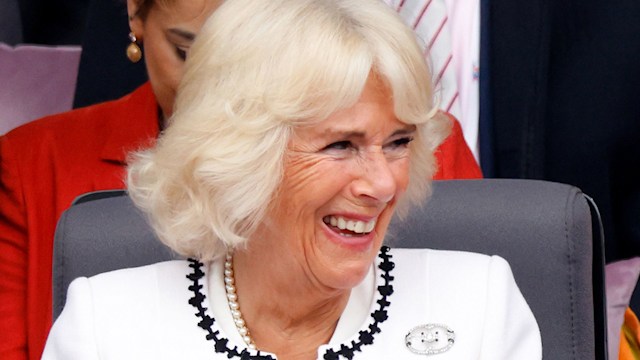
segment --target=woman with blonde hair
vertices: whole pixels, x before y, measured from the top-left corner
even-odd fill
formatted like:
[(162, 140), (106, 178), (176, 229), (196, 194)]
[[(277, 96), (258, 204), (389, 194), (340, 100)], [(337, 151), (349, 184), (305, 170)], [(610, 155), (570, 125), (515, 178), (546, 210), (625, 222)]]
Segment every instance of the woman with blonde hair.
[[(152, 145), (173, 112), (175, 95), (191, 45), (206, 18), (221, 4), (222, 0), (126, 0), (130, 32), (121, 32), (122, 45), (113, 56), (129, 56), (133, 62), (144, 56), (149, 81), (122, 98), (33, 121), (0, 137), (0, 305), (0, 360), (40, 359), (52, 320), (51, 276), (53, 240), (56, 224), (62, 212), (68, 208), (76, 197), (88, 192), (124, 188), (124, 170), (127, 152)], [(464, 140), (458, 122), (451, 118), (453, 132), (437, 151), (438, 165), (437, 179), (478, 178), (482, 175)], [(100, 88), (105, 85), (98, 80), (94, 86)]]
[(134, 154), (128, 170), (128, 186), (131, 198), (147, 215), (160, 240), (189, 260), (172, 261), (75, 280), (69, 288), (67, 303), (48, 340), (43, 359), (138, 358), (239, 359), (401, 359), (440, 353), (442, 359), (541, 359), (540, 336), (536, 321), (517, 287), (507, 263), (499, 257), (449, 251), (390, 249), (383, 245), (389, 223), (396, 210), (401, 216), (423, 201), (430, 191), (430, 180), (436, 170), (434, 151), (447, 135), (451, 124), (433, 106), (429, 71), (413, 32), (383, 2), (367, 0), (227, 0), (207, 21), (191, 50), (170, 123), (153, 148)]

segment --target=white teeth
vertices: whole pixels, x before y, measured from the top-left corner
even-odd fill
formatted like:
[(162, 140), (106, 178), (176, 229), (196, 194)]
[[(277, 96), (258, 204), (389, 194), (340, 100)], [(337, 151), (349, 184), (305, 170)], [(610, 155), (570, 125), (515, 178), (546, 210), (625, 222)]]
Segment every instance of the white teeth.
[(348, 222), (347, 220), (346, 229), (352, 231), (356, 232), (355, 231), (356, 225), (356, 221), (350, 220)]
[(364, 230), (365, 233), (370, 233), (375, 228), (376, 222), (377, 221), (373, 220), (369, 222), (368, 221), (366, 228)]
[(360, 234), (366, 234), (371, 232), (375, 227), (376, 223), (376, 219), (367, 222), (355, 220), (348, 220), (344, 218), (340, 217), (332, 216), (328, 216), (323, 219), (325, 223), (338, 228), (342, 230), (348, 230)]

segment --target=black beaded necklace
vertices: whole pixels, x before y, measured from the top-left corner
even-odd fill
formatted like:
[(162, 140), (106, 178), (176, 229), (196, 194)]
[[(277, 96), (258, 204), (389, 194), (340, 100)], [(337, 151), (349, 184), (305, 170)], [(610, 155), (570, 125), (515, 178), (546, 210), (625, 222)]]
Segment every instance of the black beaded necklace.
[[(391, 260), (388, 246), (383, 246), (377, 256), (383, 260), (377, 267), (382, 271), (381, 276), (384, 281), (384, 285), (378, 286), (377, 290), (381, 298), (375, 302), (380, 306), (370, 315), (372, 319), (367, 330), (360, 331), (358, 341), (353, 341), (348, 345), (342, 344), (339, 350), (328, 349), (323, 356), (323, 360), (338, 360), (341, 356), (346, 359), (353, 359), (356, 352), (360, 352), (362, 347), (373, 344), (375, 335), (381, 332), (379, 325), (388, 319), (387, 309), (390, 304), (388, 297), (393, 294), (393, 287), (391, 283), (394, 278), (390, 273), (395, 265)], [(188, 303), (197, 309), (196, 316), (199, 320), (197, 325), (207, 332), (206, 339), (214, 342), (214, 348), (217, 353), (226, 353), (228, 358), (238, 358), (242, 360), (275, 360), (271, 355), (262, 355), (259, 350), (253, 355), (246, 349), (238, 350), (237, 346), (229, 348), (227, 339), (221, 336), (220, 331), (211, 329), (215, 319), (205, 313), (207, 309), (202, 305), (206, 297), (201, 291), (204, 286), (199, 282), (205, 275), (202, 269), (204, 264), (194, 259), (188, 259), (189, 265), (194, 271), (186, 277), (193, 282), (188, 288), (193, 294)]]

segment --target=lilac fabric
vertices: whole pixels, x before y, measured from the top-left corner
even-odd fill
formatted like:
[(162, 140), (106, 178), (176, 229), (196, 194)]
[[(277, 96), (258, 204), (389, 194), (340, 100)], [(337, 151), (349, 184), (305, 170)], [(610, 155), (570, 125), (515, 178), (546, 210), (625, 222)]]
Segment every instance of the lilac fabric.
[(0, 43), (0, 135), (24, 123), (47, 115), (65, 111), (71, 109), (75, 88), (81, 48), (77, 46), (65, 46), (53, 47), (24, 45), (13, 47)]
[(624, 320), (624, 314), (640, 276), (640, 257), (614, 262), (605, 266), (606, 277), (607, 315), (608, 319), (609, 359), (618, 359), (620, 335), (620, 331)]

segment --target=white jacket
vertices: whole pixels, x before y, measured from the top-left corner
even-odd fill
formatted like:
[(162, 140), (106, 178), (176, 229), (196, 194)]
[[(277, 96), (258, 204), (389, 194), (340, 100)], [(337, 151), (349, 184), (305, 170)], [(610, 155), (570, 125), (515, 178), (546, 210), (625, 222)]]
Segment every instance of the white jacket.
[[(323, 359), (327, 350), (353, 349), (353, 359), (424, 359), (424, 355), (415, 354), (408, 349), (406, 335), (417, 326), (432, 324), (444, 325), (455, 333), (455, 339), (449, 350), (430, 358), (437, 360), (461, 359), (506, 360), (542, 359), (540, 332), (536, 322), (517, 286), (507, 263), (500, 257), (461, 252), (420, 249), (393, 249), (389, 253), (395, 268), (388, 273), (393, 279), (387, 284), (379, 265), (386, 263), (380, 256), (361, 285), (354, 288), (331, 341), (318, 349), (318, 359)], [(195, 282), (186, 277), (193, 270), (187, 261), (170, 261), (143, 267), (116, 271), (89, 278), (77, 278), (69, 287), (66, 306), (51, 330), (42, 359), (228, 359), (227, 353), (216, 353), (214, 340), (206, 340), (207, 332), (198, 326), (197, 310), (189, 301), (195, 294), (187, 288)], [(240, 351), (245, 348), (235, 327), (225, 299), (221, 260), (202, 267), (205, 276), (198, 281), (206, 298), (202, 302), (206, 314), (215, 320), (211, 328), (219, 339), (226, 339), (226, 347)], [(372, 329), (380, 328), (380, 333), (373, 332), (373, 344), (361, 344)], [(385, 286), (392, 285), (393, 293), (385, 297), (381, 294), (390, 288)], [(381, 305), (383, 296), (390, 304), (386, 307)]]

